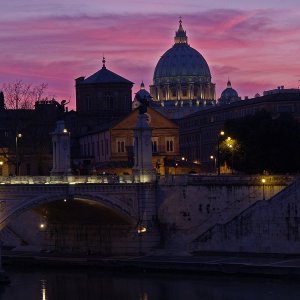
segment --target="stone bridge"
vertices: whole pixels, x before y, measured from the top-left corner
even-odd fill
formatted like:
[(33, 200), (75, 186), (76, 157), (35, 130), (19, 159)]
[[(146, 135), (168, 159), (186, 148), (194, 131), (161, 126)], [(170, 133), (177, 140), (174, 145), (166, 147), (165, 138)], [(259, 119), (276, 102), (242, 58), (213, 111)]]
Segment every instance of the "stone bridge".
[(128, 254), (145, 253), (158, 246), (171, 249), (186, 247), (209, 228), (220, 222), (225, 223), (258, 201), (270, 199), (283, 190), (295, 179), (289, 176), (264, 176), (264, 183), (261, 176), (202, 176), (198, 175), (178, 176), (168, 176), (156, 178), (156, 182), (137, 182), (137, 177), (127, 176), (102, 176), (71, 176), (61, 177), (55, 176), (33, 177), (0, 177), (0, 238), (5, 244), (15, 249), (25, 248), (29, 249), (29, 245), (35, 245), (38, 250), (74, 252), (93, 252), (106, 255), (115, 254)]
[[(14, 233), (14, 238), (19, 235), (15, 232), (23, 231), (18, 224), (14, 224), (14, 220), (19, 220), (15, 223), (22, 223), (22, 227), (30, 226), (30, 221), (35, 217), (31, 216), (25, 220), (17, 218), (31, 211), (37, 211), (40, 215), (41, 225), (42, 227), (46, 226), (44, 219), (50, 219), (47, 213), (53, 211), (57, 214), (64, 214), (59, 218), (68, 220), (70, 213), (77, 214), (76, 218), (73, 218), (73, 227), (78, 226), (78, 217), (88, 206), (90, 211), (87, 215), (91, 214), (98, 209), (103, 211), (97, 216), (101, 225), (99, 225), (97, 220), (92, 222), (88, 217), (83, 222), (87, 223), (90, 227), (89, 232), (97, 224), (103, 228), (106, 226), (100, 219), (107, 220), (110, 225), (110, 229), (115, 226), (114, 223), (118, 224), (118, 229), (125, 227), (130, 236), (125, 243), (130, 244), (129, 238), (132, 242), (125, 252), (139, 252), (137, 245), (141, 248), (141, 240), (143, 243), (143, 250), (153, 247), (159, 240), (156, 227), (157, 214), (156, 210), (155, 191), (155, 184), (149, 183), (141, 183), (133, 182), (133, 178), (129, 176), (120, 177), (102, 175), (104, 176), (68, 176), (20, 177), (0, 177), (0, 230), (2, 230), (2, 239), (5, 234), (6, 240), (8, 235)], [(28, 237), (28, 233), (22, 234), (22, 242), (28, 240), (32, 243), (34, 238)], [(74, 213), (74, 207), (70, 208), (71, 203), (80, 203), (81, 206)], [(48, 222), (57, 227), (57, 222), (54, 215), (54, 220)], [(69, 206), (62, 206), (62, 203), (68, 203)], [(60, 228), (64, 222), (60, 220)], [(111, 236), (106, 239), (112, 240)], [(139, 234), (145, 230), (144, 234)], [(73, 244), (72, 249), (76, 248)], [(27, 235), (27, 239), (23, 237)]]

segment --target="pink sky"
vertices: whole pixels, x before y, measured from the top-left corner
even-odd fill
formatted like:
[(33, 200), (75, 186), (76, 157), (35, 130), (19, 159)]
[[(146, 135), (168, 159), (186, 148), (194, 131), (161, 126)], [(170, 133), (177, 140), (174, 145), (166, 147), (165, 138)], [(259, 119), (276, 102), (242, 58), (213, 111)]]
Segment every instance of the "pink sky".
[(13, 0), (2, 4), (2, 16), (0, 22), (0, 88), (3, 83), (21, 80), (38, 84), (43, 82), (48, 83), (47, 95), (54, 96), (57, 100), (71, 99), (71, 108), (75, 108), (75, 96), (74, 79), (80, 76), (89, 76), (101, 68), (102, 53), (106, 54), (107, 68), (134, 82), (134, 93), (138, 90), (142, 79), (147, 86), (152, 83), (153, 71), (160, 56), (173, 45), (173, 38), (178, 26), (178, 16), (182, 15), (184, 28), (187, 32), (190, 45), (198, 50), (206, 59), (211, 69), (212, 81), (216, 83), (218, 97), (225, 86), (229, 75), (233, 86), (242, 97), (249, 96), (283, 85), (289, 88), (296, 88), (300, 79), (300, 4), (298, 0), (282, 1), (262, 1), (254, 0), (246, 5), (236, 0), (197, 1), (193, 0), (156, 1), (134, 0), (129, 1), (111, 0), (107, 3), (97, 0), (84, 1), (80, 0), (43, 0)]

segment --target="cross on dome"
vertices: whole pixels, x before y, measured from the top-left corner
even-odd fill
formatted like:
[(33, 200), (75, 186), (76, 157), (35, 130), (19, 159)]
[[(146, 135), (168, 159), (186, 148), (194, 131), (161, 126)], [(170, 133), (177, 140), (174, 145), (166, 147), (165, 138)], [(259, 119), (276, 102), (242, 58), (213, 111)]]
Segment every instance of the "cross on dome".
[(105, 57), (103, 55), (102, 64), (103, 64), (102, 68), (105, 69), (106, 69), (105, 63), (106, 63)]
[(182, 24), (182, 18), (180, 15), (179, 20), (179, 26), (178, 30), (175, 35), (175, 39), (174, 37), (175, 44), (187, 44), (187, 38), (186, 31), (184, 31)]
[(231, 81), (229, 79), (228, 77), (227, 88), (232, 88)]

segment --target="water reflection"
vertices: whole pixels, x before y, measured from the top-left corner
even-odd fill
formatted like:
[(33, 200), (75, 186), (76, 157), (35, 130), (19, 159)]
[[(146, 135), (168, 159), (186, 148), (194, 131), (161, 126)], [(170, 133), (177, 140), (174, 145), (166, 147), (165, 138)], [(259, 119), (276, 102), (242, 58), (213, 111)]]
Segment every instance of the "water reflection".
[(229, 277), (194, 276), (167, 274), (159, 274), (111, 272), (100, 272), (88, 270), (7, 270), (11, 280), (11, 285), (0, 290), (0, 300), (7, 300), (82, 300), (173, 300), (251, 300), (270, 299), (275, 300), (290, 299), (300, 299), (300, 283), (296, 281), (261, 279), (240, 279)]
[(42, 279), (41, 282), (41, 288), (42, 296), (42, 300), (47, 300), (46, 291), (47, 291), (46, 286), (46, 280)]
[(140, 296), (139, 300), (148, 300), (148, 294), (146, 293), (142, 293), (144, 294)]

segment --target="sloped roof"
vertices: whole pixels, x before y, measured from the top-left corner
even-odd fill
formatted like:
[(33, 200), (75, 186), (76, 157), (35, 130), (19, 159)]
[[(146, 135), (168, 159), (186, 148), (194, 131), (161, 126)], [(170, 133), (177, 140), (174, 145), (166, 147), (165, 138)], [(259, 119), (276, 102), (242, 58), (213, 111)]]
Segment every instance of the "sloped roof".
[(79, 83), (82, 84), (93, 84), (104, 83), (102, 84), (111, 83), (123, 83), (132, 84), (134, 83), (130, 81), (107, 69), (104, 65), (100, 70), (95, 73), (81, 82)]
[[(162, 114), (154, 109), (148, 106), (147, 111), (147, 115), (151, 118), (150, 127), (153, 129), (178, 129), (178, 125), (174, 122), (166, 117)], [(126, 116), (118, 121), (118, 122), (110, 128), (114, 130), (119, 129), (134, 129), (136, 125), (138, 112), (138, 109), (135, 109)]]

